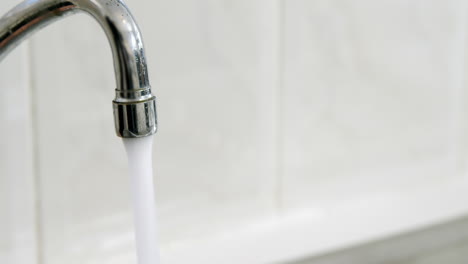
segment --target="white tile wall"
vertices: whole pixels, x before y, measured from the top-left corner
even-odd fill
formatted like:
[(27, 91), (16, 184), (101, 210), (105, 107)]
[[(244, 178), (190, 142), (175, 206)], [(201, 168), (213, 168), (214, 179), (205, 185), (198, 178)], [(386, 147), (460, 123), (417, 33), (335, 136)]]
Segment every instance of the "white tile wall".
[[(458, 93), (462, 87), (460, 71), (464, 62), (465, 6), (462, 1), (325, 1), (286, 1), (285, 10), (284, 39), (285, 43), (284, 84), (282, 92), (282, 115), (284, 162), (284, 200), (286, 208), (321, 207), (325, 201), (383, 193), (392, 193), (396, 195), (404, 189), (420, 185), (422, 181), (442, 181), (440, 174), (414, 174), (409, 177), (383, 177), (382, 171), (425, 166), (428, 161), (449, 160), (446, 165), (447, 170), (453, 170), (454, 164), (450, 161), (456, 152), (455, 146), (461, 142), (454, 131), (460, 110)], [(339, 183), (348, 180), (348, 185)]]
[[(233, 1), (127, 1), (141, 27), (146, 44), (151, 83), (158, 97), (159, 128), (154, 149), (155, 176), (163, 247), (169, 249), (221, 234), (233, 228), (268, 219), (277, 219), (278, 213), (288, 213), (292, 210), (326, 208), (333, 202), (409, 192), (429, 182), (435, 183), (456, 178), (456, 162), (465, 151), (459, 147), (462, 110), (461, 97), (464, 56), (466, 5), (462, 0), (440, 1), (309, 1), (299, 0), (285, 1), (249, 0)], [(56, 264), (60, 263), (135, 263), (128, 182), (124, 153), (120, 140), (114, 136), (111, 102), (115, 85), (111, 54), (105, 37), (95, 22), (85, 15), (76, 15), (44, 29), (0, 64), (0, 85), (16, 89), (0, 89), (0, 123), (6, 136), (1, 139), (0, 160), (0, 263)], [(422, 174), (417, 169), (438, 161), (447, 175), (436, 173)], [(0, 10), (3, 14), (15, 1), (0, 4)], [(11, 98), (27, 98), (16, 105)], [(411, 168), (415, 173), (402, 173)], [(395, 169), (395, 177), (387, 177)]]
[(41, 197), (41, 216), (43, 260), (46, 264), (61, 263), (93, 263), (111, 255), (119, 255), (123, 248), (132, 248), (132, 240), (121, 238), (131, 237), (131, 222), (129, 206), (129, 192), (126, 174), (126, 160), (120, 139), (114, 136), (112, 110), (114, 82), (111, 53), (105, 36), (96, 23), (86, 15), (80, 15), (69, 18), (47, 28), (32, 38), (33, 53), (32, 58), (34, 87), (37, 95), (37, 106), (39, 174), (39, 185)]
[[(33, 162), (32, 125), (31, 112), (32, 106), (29, 85), (28, 43), (24, 43), (0, 64), (0, 128), (1, 132), (0, 143), (0, 263), (35, 264), (37, 257), (36, 244), (35, 193), (33, 173)], [(5, 0), (0, 5), (0, 13), (4, 13), (15, 4), (15, 1)]]
[(276, 70), (278, 53), (273, 44), (277, 35), (274, 2), (257, 0), (227, 1), (200, 1), (194, 2), (177, 0), (168, 2), (156, 1), (152, 10), (135, 2), (135, 11), (145, 36), (153, 85), (158, 96), (159, 128), (155, 146), (156, 181), (161, 208), (163, 241), (171, 242), (186, 237), (198, 237), (224, 229), (229, 225), (238, 225), (253, 218), (273, 214), (273, 195), (275, 190), (274, 163), (275, 137), (275, 118), (274, 114)]

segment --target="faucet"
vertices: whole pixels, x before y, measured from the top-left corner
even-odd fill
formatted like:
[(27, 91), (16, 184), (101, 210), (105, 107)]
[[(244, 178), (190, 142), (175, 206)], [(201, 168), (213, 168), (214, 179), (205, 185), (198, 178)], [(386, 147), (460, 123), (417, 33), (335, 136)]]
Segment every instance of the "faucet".
[(83, 12), (92, 16), (102, 27), (109, 41), (112, 50), (116, 82), (115, 97), (113, 101), (113, 109), (116, 133), (119, 137), (128, 138), (135, 138), (148, 136), (156, 133), (157, 128), (155, 96), (152, 95), (148, 78), (147, 67), (143, 43), (139, 28), (127, 7), (122, 0), (24, 0), (0, 19), (0, 61), (12, 50), (31, 34), (67, 15)]

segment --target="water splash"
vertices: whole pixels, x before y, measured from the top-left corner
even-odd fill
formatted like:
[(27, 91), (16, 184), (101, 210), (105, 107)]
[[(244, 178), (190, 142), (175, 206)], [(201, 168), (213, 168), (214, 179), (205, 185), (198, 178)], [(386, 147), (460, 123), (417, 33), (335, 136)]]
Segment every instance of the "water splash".
[(152, 170), (152, 154), (153, 136), (139, 138), (124, 138), (123, 141), (126, 149), (128, 160), (129, 174), (131, 183), (131, 187), (135, 228), (135, 239), (136, 243), (138, 264), (160, 264), (157, 236), (156, 219), (156, 212), (154, 188)]

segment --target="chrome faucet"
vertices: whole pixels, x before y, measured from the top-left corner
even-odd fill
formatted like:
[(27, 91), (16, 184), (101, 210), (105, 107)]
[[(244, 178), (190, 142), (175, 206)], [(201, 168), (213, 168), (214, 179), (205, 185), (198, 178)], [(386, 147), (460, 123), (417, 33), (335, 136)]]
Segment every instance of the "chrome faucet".
[(33, 33), (48, 25), (62, 17), (82, 11), (94, 17), (101, 26), (106, 34), (112, 49), (116, 81), (116, 95), (113, 101), (113, 107), (115, 123), (115, 129), (118, 136), (126, 138), (144, 137), (154, 134), (157, 129), (155, 98), (152, 94), (148, 79), (146, 60), (142, 38), (138, 27), (133, 17), (122, 0), (25, 0), (10, 11), (0, 19), (0, 61), (23, 40)]

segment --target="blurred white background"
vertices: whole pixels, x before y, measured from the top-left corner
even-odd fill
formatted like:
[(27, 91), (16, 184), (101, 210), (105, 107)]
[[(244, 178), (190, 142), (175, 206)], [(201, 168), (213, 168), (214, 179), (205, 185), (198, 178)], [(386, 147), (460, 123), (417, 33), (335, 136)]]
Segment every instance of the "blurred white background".
[[(151, 82), (157, 97), (159, 130), (155, 138), (154, 163), (163, 263), (238, 264), (285, 263), (439, 223), (468, 214), (468, 178), (466, 167), (468, 146), (466, 64), (468, 2), (461, 0), (379, 0), (250, 0), (148, 1), (126, 0), (139, 24), (145, 41)], [(110, 47), (99, 26), (86, 15), (76, 15), (48, 27), (15, 50), (0, 65), (0, 264), (135, 264), (132, 220), (125, 153), (120, 139), (115, 136), (111, 104), (115, 85)], [(2, 0), (0, 6), (2, 14), (17, 4), (17, 0)]]

